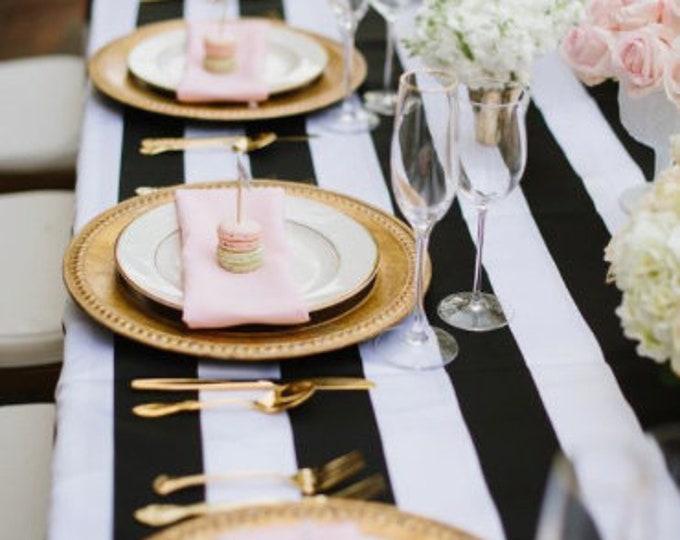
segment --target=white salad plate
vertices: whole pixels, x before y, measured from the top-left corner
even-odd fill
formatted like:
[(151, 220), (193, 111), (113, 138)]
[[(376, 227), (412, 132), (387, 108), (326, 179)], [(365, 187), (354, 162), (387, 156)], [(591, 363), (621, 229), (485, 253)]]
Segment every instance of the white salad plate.
[[(289, 195), (285, 199), (285, 225), (291, 253), (293, 275), (302, 292), (311, 312), (333, 306), (353, 297), (370, 285), (378, 270), (378, 251), (375, 241), (366, 228), (344, 213), (324, 204), (309, 199)], [(144, 296), (168, 307), (181, 310), (183, 301), (180, 233), (174, 202), (151, 208), (132, 221), (119, 235), (115, 250), (116, 266), (119, 273), (130, 286)]]
[[(267, 31), (263, 78), (264, 82), (268, 85), (270, 94), (277, 94), (305, 86), (322, 74), (328, 62), (328, 56), (324, 47), (312, 38), (289, 28), (272, 25)], [(163, 90), (173, 92), (177, 90), (183, 75), (186, 63), (186, 28), (179, 28), (153, 35), (135, 45), (128, 56), (128, 68), (135, 77), (153, 87)]]

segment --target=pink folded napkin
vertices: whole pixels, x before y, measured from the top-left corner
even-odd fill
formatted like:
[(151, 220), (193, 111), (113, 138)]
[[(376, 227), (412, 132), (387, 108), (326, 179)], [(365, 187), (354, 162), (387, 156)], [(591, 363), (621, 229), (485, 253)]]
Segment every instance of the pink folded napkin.
[(285, 192), (280, 188), (256, 188), (243, 191), (243, 216), (248, 219), (255, 219), (262, 225), (263, 265), (253, 272), (241, 274), (228, 272), (219, 266), (216, 260), (217, 225), (226, 218), (236, 216), (236, 189), (220, 189), (179, 189), (176, 193), (176, 206), (182, 241), (181, 257), (183, 277), (183, 320), (191, 328), (214, 328), (253, 323), (274, 324), (295, 324), (309, 321), (309, 314), (305, 301), (293, 277), (291, 256), (286, 242), (283, 207)]
[(225, 30), (235, 38), (237, 43), (236, 66), (233, 71), (226, 73), (215, 73), (205, 70), (203, 66), (204, 48), (204, 37), (207, 32), (218, 32), (218, 23), (187, 22), (187, 55), (185, 71), (177, 89), (178, 100), (184, 102), (259, 102), (268, 99), (268, 87), (261, 78), (264, 68), (266, 49), (266, 33), (268, 24), (256, 21), (237, 21), (226, 23)]

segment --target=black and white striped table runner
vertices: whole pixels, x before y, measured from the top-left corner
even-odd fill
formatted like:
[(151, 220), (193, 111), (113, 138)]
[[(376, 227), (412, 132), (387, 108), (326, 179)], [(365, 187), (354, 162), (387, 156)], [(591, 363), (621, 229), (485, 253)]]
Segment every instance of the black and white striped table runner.
[[(456, 332), (462, 352), (444, 373), (403, 374), (381, 364), (378, 351), (365, 344), (302, 360), (261, 365), (225, 365), (157, 351), (100, 330), (74, 309), (69, 316), (65, 367), (59, 389), (60, 425), (51, 537), (59, 539), (78, 535), (73, 500), (91, 513), (80, 525), (91, 537), (142, 538), (151, 531), (133, 521), (132, 510), (154, 500), (149, 483), (156, 474), (303, 466), (315, 464), (353, 448), (363, 450), (371, 472), (381, 471), (389, 482), (385, 501), (459, 525), (483, 537), (529, 539), (533, 534), (550, 460), (560, 446), (568, 450), (609, 429), (632, 433), (680, 417), (680, 385), (663, 385), (657, 365), (635, 357), (633, 344), (623, 338), (614, 311), (619, 298), (614, 288), (605, 286), (602, 253), (617, 217), (602, 217), (611, 197), (601, 197), (589, 167), (576, 151), (555, 107), (537, 79), (537, 107), (532, 106), (527, 119), (530, 157), (521, 190), (490, 212), (485, 284), (515, 308), (511, 328), (481, 335)], [(107, 206), (134, 195), (134, 188), (234, 177), (234, 158), (205, 153), (167, 154), (148, 159), (137, 152), (141, 137), (271, 130), (280, 133), (323, 132), (323, 114), (242, 125), (217, 126), (156, 116), (92, 97), (88, 106), (80, 171), (78, 226)], [(295, 378), (313, 375), (365, 375), (379, 382), (374, 392), (318, 395), (311, 405), (274, 418), (247, 412), (208, 413), (148, 422), (131, 416), (130, 407), (149, 396), (130, 392), (129, 380), (142, 376), (213, 376)], [(371, 134), (346, 137), (324, 133), (308, 143), (274, 145), (249, 157), (252, 175), (312, 183), (356, 196), (390, 210), (391, 202), (386, 175), (391, 121), (386, 120)], [(436, 303), (448, 293), (470, 288), (474, 253), (469, 229), (474, 223), (469, 207), (457, 203), (435, 229), (431, 246), (434, 273), (426, 307), (434, 324)], [(93, 13), (94, 45), (130, 31), (137, 25), (176, 17), (203, 18), (216, 9), (207, 1), (191, 0), (143, 4), (97, 0)], [(293, 25), (338, 37), (328, 6), (320, 0), (240, 0), (240, 15), (280, 15)], [(649, 166), (650, 155), (627, 137), (611, 107), (612, 87), (593, 90), (588, 113), (616, 134), (613, 141)], [(382, 84), (383, 22), (372, 12), (360, 29), (357, 45), (366, 54), (370, 68), (368, 87)], [(211, 487), (178, 494), (171, 501), (224, 500), (242, 495)], [(580, 86), (574, 92), (575, 101), (588, 96)], [(93, 412), (88, 416), (81, 407), (87, 398)], [(89, 450), (73, 451), (77, 439)]]

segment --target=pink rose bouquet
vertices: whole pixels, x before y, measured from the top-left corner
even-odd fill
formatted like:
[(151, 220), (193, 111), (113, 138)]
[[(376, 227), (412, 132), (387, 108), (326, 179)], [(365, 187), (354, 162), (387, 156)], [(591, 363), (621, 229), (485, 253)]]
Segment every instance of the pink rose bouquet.
[(587, 4), (585, 18), (581, 23), (570, 30), (561, 45), (562, 54), (579, 78), (587, 85), (598, 84), (609, 78), (618, 79), (632, 97), (642, 96), (658, 90), (665, 91), (668, 98), (680, 108), (680, 0), (593, 0)]

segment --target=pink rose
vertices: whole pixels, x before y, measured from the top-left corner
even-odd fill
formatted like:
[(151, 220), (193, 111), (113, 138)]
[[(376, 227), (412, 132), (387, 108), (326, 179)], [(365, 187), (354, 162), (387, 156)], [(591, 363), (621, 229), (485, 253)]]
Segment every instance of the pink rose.
[(561, 45), (561, 51), (564, 58), (583, 82), (590, 86), (598, 84), (613, 75), (613, 71), (611, 59), (611, 44), (613, 40), (611, 33), (601, 28), (588, 25), (582, 25), (571, 29), (565, 37)]
[(633, 30), (651, 24), (660, 22), (663, 8), (663, 0), (594, 0), (586, 7), (586, 20), (590, 21), (593, 25), (612, 30)]
[(669, 32), (674, 37), (680, 34), (680, 0), (665, 0), (664, 2), (661, 21), (664, 26)]
[(666, 66), (663, 79), (665, 92), (669, 100), (671, 100), (676, 106), (680, 108), (680, 51), (678, 50), (680, 43), (677, 39), (673, 46), (670, 50), (667, 56)]
[(634, 31), (621, 33), (613, 48), (612, 59), (614, 70), (631, 95), (643, 95), (661, 86), (667, 54), (670, 47), (659, 37), (659, 25), (653, 25)]
[(663, 0), (622, 0), (619, 12), (615, 15), (618, 25), (621, 30), (634, 30), (652, 24), (659, 23), (661, 19), (663, 7)]
[(618, 22), (615, 17), (621, 8), (623, 0), (594, 0), (586, 5), (586, 21), (595, 26), (607, 29), (618, 30)]

